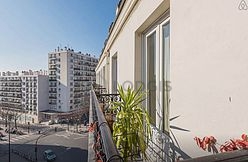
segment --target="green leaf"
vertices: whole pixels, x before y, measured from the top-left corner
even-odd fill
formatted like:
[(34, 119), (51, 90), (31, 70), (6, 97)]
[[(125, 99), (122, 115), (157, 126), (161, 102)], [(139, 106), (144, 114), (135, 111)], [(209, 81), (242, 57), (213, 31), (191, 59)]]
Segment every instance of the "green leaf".
[(120, 107), (120, 111), (117, 111), (116, 120), (113, 127), (113, 135), (116, 136), (115, 140), (116, 144), (125, 160), (126, 162), (128, 156), (133, 153), (137, 153), (139, 149), (145, 158), (146, 157), (147, 141), (145, 135), (146, 133), (149, 139), (151, 137), (150, 118), (147, 112), (142, 109), (142, 103), (145, 99), (145, 93), (141, 92), (142, 88), (141, 85), (137, 90), (133, 90), (129, 86), (125, 92), (122, 86), (118, 85), (118, 93), (120, 94), (121, 102), (112, 102), (112, 110), (118, 110)]

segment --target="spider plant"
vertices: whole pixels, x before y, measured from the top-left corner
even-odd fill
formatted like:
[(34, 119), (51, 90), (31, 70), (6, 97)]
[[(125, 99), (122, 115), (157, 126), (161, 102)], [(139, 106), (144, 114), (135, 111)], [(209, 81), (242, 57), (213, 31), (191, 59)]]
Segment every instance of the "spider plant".
[(147, 160), (146, 151), (148, 145), (147, 141), (151, 134), (150, 127), (150, 119), (148, 114), (142, 106), (142, 103), (145, 99), (145, 93), (141, 91), (143, 87), (139, 87), (138, 90), (132, 90), (129, 86), (127, 90), (124, 90), (122, 86), (118, 85), (118, 92), (122, 101), (116, 102), (112, 102), (112, 109), (117, 112), (116, 116), (116, 120), (113, 126), (113, 134), (116, 145), (120, 150), (120, 152), (123, 157), (124, 161), (132, 160), (137, 158), (140, 153)]

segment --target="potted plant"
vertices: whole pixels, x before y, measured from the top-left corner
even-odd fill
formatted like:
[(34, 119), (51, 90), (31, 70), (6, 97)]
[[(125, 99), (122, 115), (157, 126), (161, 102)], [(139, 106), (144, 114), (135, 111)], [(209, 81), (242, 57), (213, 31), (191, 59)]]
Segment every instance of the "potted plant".
[(142, 103), (145, 99), (145, 93), (141, 92), (142, 88), (143, 87), (139, 87), (138, 90), (132, 90), (129, 86), (127, 90), (124, 90), (122, 86), (118, 85), (118, 92), (122, 101), (112, 102), (112, 107), (113, 111), (117, 112), (115, 121), (113, 125), (113, 134), (114, 140), (125, 162), (129, 160), (134, 160), (137, 158), (132, 154), (141, 154), (146, 160), (146, 150), (148, 146), (147, 141), (151, 134), (150, 127), (150, 119), (148, 114), (142, 106)]

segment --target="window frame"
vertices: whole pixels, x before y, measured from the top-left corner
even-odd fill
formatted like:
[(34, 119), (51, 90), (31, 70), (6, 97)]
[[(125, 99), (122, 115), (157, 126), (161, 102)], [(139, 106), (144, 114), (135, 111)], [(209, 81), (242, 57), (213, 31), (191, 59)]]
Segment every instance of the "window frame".
[[(155, 55), (156, 63), (156, 68), (155, 72), (156, 78), (156, 109), (155, 107), (156, 113), (156, 117), (155, 126), (161, 130), (165, 131), (169, 131), (168, 127), (169, 119), (164, 118), (168, 118), (169, 108), (170, 108), (169, 104), (165, 104), (164, 97), (165, 93), (169, 96), (169, 94), (167, 90), (166, 93), (164, 89), (164, 88), (168, 86), (164, 82), (164, 66), (169, 67), (168, 72), (169, 70), (169, 77), (170, 75), (170, 54), (171, 56), (170, 47), (170, 33), (169, 36), (169, 66), (163, 64), (165, 64), (164, 60), (166, 56), (164, 55), (163, 46), (163, 28), (164, 26), (169, 24), (169, 34), (170, 32), (170, 17), (167, 15), (162, 18), (155, 23), (142, 33), (142, 39), (142, 80), (145, 86), (145, 90), (147, 91), (149, 90), (148, 83), (149, 79), (148, 64), (147, 43), (148, 37), (155, 33), (156, 37), (155, 39), (156, 41), (155, 47), (156, 47)], [(146, 109), (149, 113), (149, 97), (147, 93), (146, 97), (147, 99), (145, 104), (146, 108)], [(168, 96), (168, 100), (167, 103), (169, 103), (169, 98)]]

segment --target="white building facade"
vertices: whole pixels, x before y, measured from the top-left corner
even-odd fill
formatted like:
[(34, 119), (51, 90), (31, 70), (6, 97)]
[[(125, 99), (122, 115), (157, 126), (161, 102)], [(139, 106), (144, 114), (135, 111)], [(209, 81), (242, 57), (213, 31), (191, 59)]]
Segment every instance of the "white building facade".
[(76, 52), (72, 49), (66, 47), (63, 49), (59, 48), (54, 51), (49, 53), (48, 59), (49, 71), (49, 99), (50, 109), (59, 112), (68, 112), (84, 108), (88, 109), (89, 101), (89, 91), (92, 83), (95, 83), (96, 77), (95, 72), (95, 68), (97, 64), (98, 59), (94, 57), (89, 54), (83, 54), (80, 52)]
[[(148, 92), (146, 101), (144, 104), (152, 119), (153, 125), (168, 134), (174, 133), (182, 149), (192, 157), (200, 156), (207, 153), (198, 148), (194, 139), (195, 136), (202, 137), (212, 135), (218, 140), (218, 143), (223, 143), (232, 138), (240, 138), (241, 133), (247, 133), (247, 124), (248, 120), (246, 116), (248, 100), (246, 99), (248, 86), (247, 64), (248, 56), (248, 46), (244, 45), (247, 42), (248, 34), (247, 30), (248, 22), (243, 20), (247, 19), (248, 11), (240, 6), (240, 1), (232, 0), (228, 1), (190, 0), (185, 1), (175, 0), (171, 1), (167, 0), (124, 0), (119, 3), (116, 14), (116, 19), (110, 27), (108, 36), (96, 69), (97, 83), (108, 89), (108, 93), (116, 93), (117, 83), (125, 87), (129, 86), (136, 87), (143, 85), (144, 90)], [(188, 131), (169, 128), (172, 126), (180, 127)], [(177, 119), (170, 121), (169, 119), (179, 115)]]
[(42, 120), (40, 115), (40, 111), (43, 111), (49, 109), (48, 98), (48, 77), (45, 71), (22, 71), (19, 76), (19, 72), (11, 73), (13, 72), (2, 72), (2, 76), (0, 76), (0, 98), (1, 112), (7, 113), (11, 113), (14, 115), (18, 122), (23, 123), (38, 123)]

